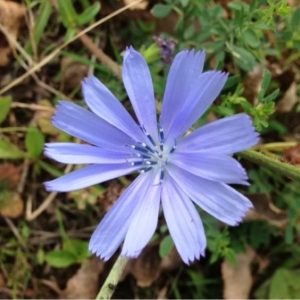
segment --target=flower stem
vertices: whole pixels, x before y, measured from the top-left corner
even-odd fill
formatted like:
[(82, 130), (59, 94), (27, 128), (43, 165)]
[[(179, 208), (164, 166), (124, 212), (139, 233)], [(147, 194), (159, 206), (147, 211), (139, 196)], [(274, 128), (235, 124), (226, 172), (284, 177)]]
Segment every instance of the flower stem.
[(248, 160), (265, 167), (271, 170), (276, 172), (281, 175), (288, 177), (292, 179), (300, 181), (300, 168), (290, 164), (282, 162), (277, 159), (272, 157), (253, 150), (245, 150), (247, 151), (240, 152), (237, 154), (241, 157), (247, 160)]
[(117, 284), (118, 284), (120, 278), (126, 266), (129, 259), (127, 257), (123, 256), (120, 255), (111, 270), (109, 274), (95, 299), (111, 299), (113, 293)]

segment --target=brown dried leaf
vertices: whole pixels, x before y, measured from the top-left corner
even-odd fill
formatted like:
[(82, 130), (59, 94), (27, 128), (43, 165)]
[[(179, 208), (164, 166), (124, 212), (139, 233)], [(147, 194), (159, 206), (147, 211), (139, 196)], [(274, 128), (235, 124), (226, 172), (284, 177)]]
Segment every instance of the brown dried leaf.
[(38, 105), (42, 107), (44, 106), (46, 110), (40, 109), (35, 111), (35, 113), (34, 118), (42, 133), (50, 134), (54, 135), (59, 134), (59, 130), (52, 125), (51, 120), (52, 117), (54, 112), (54, 108), (50, 102), (51, 101), (47, 100), (43, 99), (38, 101)]
[(296, 83), (295, 80), (285, 92), (280, 100), (277, 102), (276, 107), (276, 111), (279, 112), (290, 112), (294, 107), (297, 102), (297, 97), (296, 93), (297, 91), (296, 84)]
[(7, 217), (12, 218), (17, 218), (21, 216), (23, 212), (24, 207), (24, 203), (19, 194), (13, 192), (7, 191), (5, 191), (1, 193), (0, 198), (0, 214)]
[[(5, 28), (8, 33), (12, 39), (16, 40), (18, 35), (19, 26), (20, 20), (24, 15), (26, 11), (25, 6), (17, 3), (16, 2), (0, 0), (0, 22)], [(9, 44), (5, 36), (0, 32), (0, 66), (4, 66), (8, 64), (9, 60), (8, 55), (10, 54), (12, 45)]]
[(66, 289), (61, 292), (60, 299), (94, 299), (98, 292), (98, 282), (99, 274), (103, 271), (104, 267), (104, 262), (97, 257), (93, 257), (83, 262), (80, 268), (73, 277), (70, 278), (67, 283)]
[(115, 180), (114, 180), (110, 182), (109, 185), (101, 197), (99, 201), (101, 206), (104, 210), (106, 212), (109, 210), (114, 203), (120, 196), (125, 190), (126, 188), (117, 181)]
[(149, 244), (151, 245), (147, 245), (137, 259), (133, 260), (130, 272), (137, 280), (137, 285), (141, 287), (149, 287), (159, 276), (161, 272), (160, 263), (161, 263), (161, 259), (158, 252), (158, 245), (153, 245)]
[(182, 260), (175, 246), (174, 246), (167, 256), (163, 258), (161, 262), (161, 266), (162, 270), (167, 270), (169, 271), (177, 268), (181, 266), (182, 264)]
[(249, 210), (244, 218), (244, 221), (265, 220), (270, 224), (281, 228), (285, 227), (288, 221), (286, 212), (283, 211), (274, 206), (271, 200), (270, 195), (263, 193), (257, 193), (255, 194), (248, 194), (244, 195), (254, 204), (254, 209)]
[(300, 167), (300, 143), (294, 146), (283, 150), (283, 156), (285, 160), (293, 165)]
[(262, 75), (263, 71), (263, 66), (261, 65), (256, 65), (251, 72), (248, 72), (243, 83), (244, 90), (243, 95), (251, 104), (256, 104), (258, 100), (257, 97), (259, 92), (261, 88)]
[(252, 286), (253, 280), (251, 273), (251, 264), (255, 257), (255, 253), (253, 249), (247, 246), (247, 250), (243, 253), (237, 254), (235, 255), (236, 263), (235, 267), (230, 263), (228, 261), (224, 260), (221, 267), (223, 281), (224, 283), (223, 297), (226, 299), (248, 299), (250, 291)]
[(16, 188), (19, 182), (20, 176), (20, 171), (14, 165), (10, 163), (5, 163), (7, 164), (0, 165), (0, 182), (1, 186), (4, 186), (10, 188), (8, 189), (12, 189)]
[(63, 70), (62, 79), (62, 84), (63, 88), (67, 90), (71, 90), (79, 86), (80, 86), (82, 80), (87, 76), (88, 72), (88, 66), (79, 62), (73, 60), (68, 57), (64, 57), (61, 62), (61, 69)]

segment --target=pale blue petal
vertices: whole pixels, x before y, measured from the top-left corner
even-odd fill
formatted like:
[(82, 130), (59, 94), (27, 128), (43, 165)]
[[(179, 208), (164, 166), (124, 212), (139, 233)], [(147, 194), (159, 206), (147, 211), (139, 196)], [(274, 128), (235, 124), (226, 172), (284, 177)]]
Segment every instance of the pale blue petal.
[(190, 198), (205, 211), (228, 225), (236, 225), (243, 220), (242, 219), (249, 208), (253, 207), (252, 203), (245, 197), (226, 184), (208, 180), (192, 174), (173, 165), (169, 165), (167, 170), (171, 176), (185, 193)]
[(151, 76), (148, 66), (145, 60), (139, 52), (135, 51), (131, 46), (125, 50), (124, 59), (122, 73), (123, 82), (128, 95), (140, 124), (144, 126), (146, 130), (152, 137), (157, 143), (158, 140), (156, 111), (154, 93)]
[(185, 152), (175, 151), (169, 158), (168, 162), (172, 163), (189, 172), (198, 176), (211, 180), (225, 183), (230, 184), (238, 184), (249, 185), (247, 181), (248, 178), (246, 173), (242, 166), (233, 158), (224, 154), (212, 153), (206, 151), (198, 152)]
[(239, 114), (221, 119), (205, 125), (197, 129), (180, 141), (177, 146), (178, 151), (184, 151), (188, 152), (205, 150), (216, 153), (230, 154), (245, 150), (257, 144), (259, 140), (258, 135), (255, 131), (251, 120), (249, 116), (245, 114)]
[(97, 184), (101, 183), (108, 180), (121, 176), (125, 175), (138, 169), (140, 167), (136, 166), (132, 167), (129, 163), (122, 164), (100, 164), (90, 165), (77, 170), (53, 180), (43, 183), (48, 191), (66, 192), (80, 189)]
[(200, 51), (196, 52), (193, 50), (189, 51), (185, 50), (178, 53), (175, 57), (173, 61), (168, 74), (166, 86), (163, 99), (160, 120), (160, 124), (164, 129), (167, 136), (170, 126), (173, 122), (178, 113), (179, 114), (183, 107), (188, 96), (193, 90), (196, 86), (198, 77), (202, 72), (205, 59), (205, 51)]
[(71, 143), (46, 143), (45, 146), (44, 154), (49, 157), (59, 162), (67, 164), (105, 164), (112, 163), (110, 164), (126, 163), (128, 158), (130, 157), (130, 154), (126, 148), (122, 151), (123, 150), (109, 150), (93, 146)]
[(147, 191), (148, 181), (151, 177), (150, 173), (148, 172), (142, 174), (129, 186), (115, 203), (104, 217), (94, 232), (89, 243), (89, 250), (107, 261), (115, 252), (124, 239), (130, 224), (132, 217), (137, 206), (144, 197)]
[(56, 107), (57, 109), (52, 119), (52, 122), (54, 126), (63, 131), (88, 143), (106, 148), (113, 148), (117, 146), (121, 146), (132, 143), (132, 139), (124, 133), (105, 121), (98, 117), (98, 116), (79, 106), (67, 101), (59, 101), (59, 103)]
[(101, 118), (125, 133), (129, 136), (138, 141), (147, 141), (145, 135), (138, 126), (130, 115), (123, 106), (109, 90), (93, 75), (89, 75), (82, 83), (82, 89), (85, 101), (91, 110)]
[(192, 202), (167, 173), (162, 190), (162, 205), (165, 218), (169, 231), (179, 254), (184, 262), (188, 264), (196, 259), (200, 259), (200, 255), (204, 255), (206, 244), (206, 239), (204, 229), (199, 215)]
[(158, 216), (160, 204), (161, 184), (159, 184), (159, 175), (156, 169), (150, 171), (152, 174), (152, 178), (148, 180), (146, 194), (139, 199), (139, 204), (135, 210), (127, 232), (121, 254), (131, 258), (137, 257), (150, 240), (154, 233), (157, 226)]
[(169, 139), (177, 138), (180, 136), (198, 120), (201, 116), (209, 107), (219, 94), (227, 80), (228, 74), (223, 73), (218, 71), (210, 71), (203, 73), (199, 76), (196, 84), (194, 89), (189, 93), (184, 105), (172, 123), (169, 132)]

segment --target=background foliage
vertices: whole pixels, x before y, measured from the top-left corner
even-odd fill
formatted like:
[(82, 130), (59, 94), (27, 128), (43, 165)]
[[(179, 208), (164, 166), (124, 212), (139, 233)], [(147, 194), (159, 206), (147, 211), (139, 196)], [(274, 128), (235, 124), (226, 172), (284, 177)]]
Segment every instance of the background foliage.
[[(0, 13), (20, 15), (20, 34), (6, 33), (7, 25), (4, 18), (0, 19), (0, 56), (10, 40), (11, 58), (0, 66), (0, 230), (0, 293), (3, 297), (20, 298), (94, 297), (115, 257), (105, 265), (98, 263), (88, 264), (93, 259), (87, 250), (88, 240), (93, 230), (108, 209), (134, 177), (129, 176), (87, 189), (66, 194), (46, 193), (42, 183), (70, 171), (74, 166), (64, 166), (49, 160), (43, 154), (44, 142), (77, 141), (54, 128), (50, 122), (56, 101), (63, 98), (84, 106), (79, 83), (87, 73), (94, 73), (118, 98), (132, 112), (120, 78), (123, 49), (131, 44), (142, 53), (150, 66), (159, 110), (168, 69), (173, 55), (185, 48), (205, 49), (207, 54), (205, 69), (220, 69), (230, 73), (229, 79), (220, 96), (194, 127), (239, 112), (245, 112), (251, 116), (257, 129), (261, 134), (261, 143), (256, 150), (285, 163), (300, 166), (300, 129), (299, 80), (300, 52), (300, 3), (295, 0), (253, 0), (249, 1), (227, 0), (177, 0), (147, 1), (146, 6), (138, 4), (136, 10), (127, 10), (121, 14), (111, 17), (103, 24), (78, 37), (78, 33), (122, 7), (122, 1), (64, 0), (20, 0), (12, 13), (5, 10), (8, 1), (0, 1)], [(177, 255), (163, 219), (159, 219), (159, 226), (151, 242), (139, 259), (133, 262), (115, 293), (115, 298), (152, 298), (156, 297), (181, 298), (300, 298), (299, 240), (300, 202), (299, 183), (266, 168), (241, 159), (249, 175), (251, 185), (247, 189), (236, 188), (248, 196), (256, 208), (245, 217), (245, 222), (233, 229), (225, 226), (199, 210), (205, 226), (208, 242), (206, 257), (190, 266), (183, 265)], [(17, 83), (18, 77), (35, 68), (32, 72)], [(74, 282), (79, 292), (74, 294)]]

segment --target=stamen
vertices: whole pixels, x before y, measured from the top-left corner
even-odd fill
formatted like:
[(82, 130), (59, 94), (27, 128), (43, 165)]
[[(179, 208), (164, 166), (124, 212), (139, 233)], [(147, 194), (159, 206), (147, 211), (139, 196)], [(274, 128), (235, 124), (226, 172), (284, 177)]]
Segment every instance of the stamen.
[(161, 141), (160, 146), (160, 151), (163, 152), (164, 148), (163, 147), (163, 143)]
[(153, 167), (148, 167), (144, 169), (140, 169), (139, 172), (141, 174), (145, 173), (151, 170), (152, 168)]
[(174, 144), (170, 151), (170, 153), (173, 153), (176, 149), (177, 145), (176, 138), (174, 141)]
[(152, 137), (146, 130), (143, 124), (141, 127), (143, 131), (154, 147), (155, 146), (156, 146), (155, 142)]
[(158, 164), (157, 161), (146, 161), (145, 164), (150, 165), (154, 165)]
[(150, 152), (148, 150), (142, 147), (141, 147), (134, 145), (125, 145), (133, 149), (141, 152), (144, 153), (148, 154)]
[(160, 124), (158, 124), (159, 130), (160, 142), (164, 142), (164, 134), (163, 129)]
[(165, 173), (164, 169), (161, 169), (160, 178), (160, 183), (162, 183), (164, 178), (164, 171)]
[[(144, 149), (148, 150), (147, 152), (148, 154), (148, 151), (154, 154), (155, 152), (153, 149), (144, 143), (140, 143), (138, 144), (143, 145), (141, 146), (145, 148)], [(136, 147), (138, 147), (137, 145)]]

